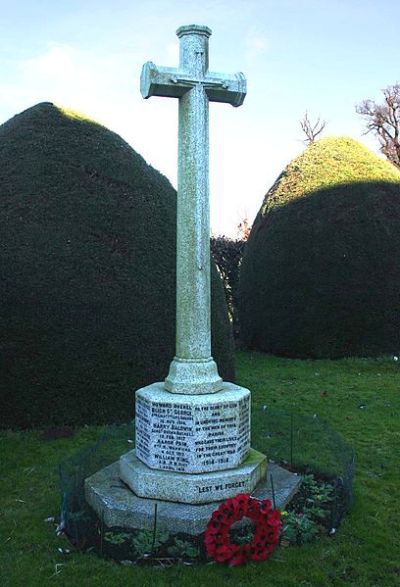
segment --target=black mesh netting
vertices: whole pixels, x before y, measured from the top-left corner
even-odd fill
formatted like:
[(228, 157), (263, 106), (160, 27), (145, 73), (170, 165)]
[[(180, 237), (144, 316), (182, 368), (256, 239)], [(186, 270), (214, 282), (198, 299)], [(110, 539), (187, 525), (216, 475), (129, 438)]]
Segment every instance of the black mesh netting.
[[(285, 546), (302, 544), (313, 540), (320, 535), (335, 533), (352, 502), (352, 485), (355, 462), (354, 450), (331, 427), (318, 418), (267, 409), (252, 414), (252, 447), (267, 455), (268, 459), (302, 476), (302, 484), (282, 515), (281, 545)], [(82, 551), (94, 551), (102, 556), (129, 563), (140, 562), (170, 564), (178, 560), (207, 560), (203, 542), (204, 535), (169, 534), (158, 528), (156, 500), (151, 530), (108, 527), (86, 502), (84, 487), (85, 479), (111, 463), (133, 448), (134, 428), (132, 423), (120, 426), (109, 426), (93, 446), (81, 451), (60, 465), (61, 513), (60, 527), (75, 547)], [(253, 529), (251, 524), (231, 530), (231, 539), (238, 544), (248, 542)]]

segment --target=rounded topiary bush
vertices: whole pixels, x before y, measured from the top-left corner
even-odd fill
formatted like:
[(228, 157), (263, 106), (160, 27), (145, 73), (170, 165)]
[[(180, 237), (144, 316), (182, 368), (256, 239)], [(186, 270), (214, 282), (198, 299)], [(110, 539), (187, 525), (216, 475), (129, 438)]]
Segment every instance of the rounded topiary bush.
[[(125, 421), (134, 414), (134, 389), (166, 377), (175, 348), (175, 273), (176, 193), (166, 178), (152, 168), (121, 138), (97, 123), (48, 103), (42, 103), (16, 116), (0, 127), (0, 154), (1, 288), (0, 321), (1, 374), (0, 383), (0, 427), (12, 427)], [(213, 351), (221, 376), (228, 380), (233, 378), (233, 346), (222, 283), (213, 265), (212, 293)]]
[(242, 263), (240, 282), (240, 315), (242, 344), (246, 347), (289, 357), (314, 357), (375, 356), (388, 353), (398, 353), (400, 346), (400, 173), (391, 163), (382, 159), (352, 139), (332, 137), (315, 142), (289, 164), (267, 194), (253, 226)]

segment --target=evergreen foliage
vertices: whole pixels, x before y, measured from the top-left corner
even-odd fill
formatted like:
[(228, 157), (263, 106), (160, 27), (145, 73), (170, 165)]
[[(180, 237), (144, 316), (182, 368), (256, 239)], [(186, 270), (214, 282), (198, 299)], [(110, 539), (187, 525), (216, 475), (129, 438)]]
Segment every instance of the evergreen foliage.
[(400, 201), (400, 173), (392, 164), (380, 158), (352, 139), (331, 137), (313, 143), (298, 157), (289, 164), (267, 194), (253, 226), (242, 263), (240, 283), (240, 314), (242, 343), (247, 347), (279, 355), (294, 357), (333, 358), (349, 356), (376, 356), (387, 353), (398, 354), (400, 346)]
[(229, 313), (233, 328), (234, 339), (239, 338), (238, 300), (239, 276), (240, 266), (246, 243), (244, 239), (237, 239), (235, 240), (225, 236), (211, 237), (211, 252), (221, 276), (224, 284), (225, 292)]
[[(1, 358), (0, 399), (0, 427), (23, 427), (125, 421), (134, 414), (134, 391), (140, 387), (165, 378), (175, 347), (175, 257), (176, 193), (166, 178), (151, 167), (117, 135), (88, 119), (48, 103), (42, 103), (16, 116), (0, 127), (0, 212), (2, 243), (0, 252), (1, 268), (0, 340)], [(213, 265), (212, 288), (213, 355), (224, 379), (233, 380), (233, 344), (221, 280)]]

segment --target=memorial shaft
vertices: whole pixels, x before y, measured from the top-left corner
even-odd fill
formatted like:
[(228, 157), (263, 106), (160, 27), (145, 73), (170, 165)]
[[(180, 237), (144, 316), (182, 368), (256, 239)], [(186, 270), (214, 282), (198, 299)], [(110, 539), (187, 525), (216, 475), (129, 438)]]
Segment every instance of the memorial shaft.
[(245, 95), (245, 80), (242, 74), (231, 76), (208, 72), (208, 40), (212, 31), (207, 27), (191, 25), (178, 28), (177, 34), (180, 39), (180, 59), (179, 68), (157, 67), (150, 62), (144, 65), (140, 88), (145, 98), (155, 95), (179, 98), (178, 183), (177, 220), (176, 333), (176, 355), (171, 364), (165, 387), (168, 391), (185, 394), (200, 394), (213, 393), (222, 389), (222, 382), (211, 354), (210, 261), (209, 167), (209, 101), (228, 102), (237, 107), (242, 103)]
[[(199, 81), (179, 99), (178, 179), (177, 226), (177, 266), (176, 357), (180, 359), (208, 361), (211, 357), (210, 290), (209, 199), (209, 109), (208, 98), (203, 84)], [(180, 68), (200, 80), (204, 78), (208, 68), (208, 38), (206, 34), (182, 35), (180, 50)]]

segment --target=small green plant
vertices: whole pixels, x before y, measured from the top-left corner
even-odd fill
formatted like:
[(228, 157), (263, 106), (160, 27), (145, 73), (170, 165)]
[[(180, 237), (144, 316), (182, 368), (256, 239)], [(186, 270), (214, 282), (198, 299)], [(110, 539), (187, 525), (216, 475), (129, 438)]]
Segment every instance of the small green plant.
[(283, 525), (281, 535), (281, 540), (287, 541), (292, 544), (301, 545), (310, 542), (312, 542), (318, 533), (318, 528), (317, 523), (304, 513), (296, 513), (292, 511), (287, 513), (283, 518)]
[(318, 521), (322, 522), (328, 518), (330, 513), (329, 507), (334, 498), (333, 492), (334, 492), (333, 486), (329, 483), (316, 480), (312, 474), (303, 476), (300, 492), (300, 498), (296, 508), (297, 512), (301, 511), (309, 517)]
[(188, 541), (175, 538), (174, 544), (170, 546), (167, 550), (168, 554), (176, 558), (187, 558), (191, 559), (193, 558), (197, 558), (199, 554), (198, 548), (195, 547), (192, 543)]
[(114, 532), (110, 531), (105, 533), (104, 538), (105, 541), (115, 545), (120, 545), (126, 542), (131, 538), (131, 534), (130, 533), (118, 532)]
[(298, 493), (289, 507), (289, 511), (282, 513), (282, 519), (283, 523), (281, 536), (281, 540), (293, 544), (300, 545), (311, 541), (329, 525), (328, 520), (331, 514), (331, 503), (334, 499), (334, 488), (330, 483), (322, 481), (316, 480), (313, 474), (303, 475), (301, 486)]
[(153, 554), (164, 543), (169, 539), (169, 533), (157, 530), (155, 532), (150, 530), (139, 530), (132, 538), (132, 543), (133, 549), (136, 556), (140, 557)]

